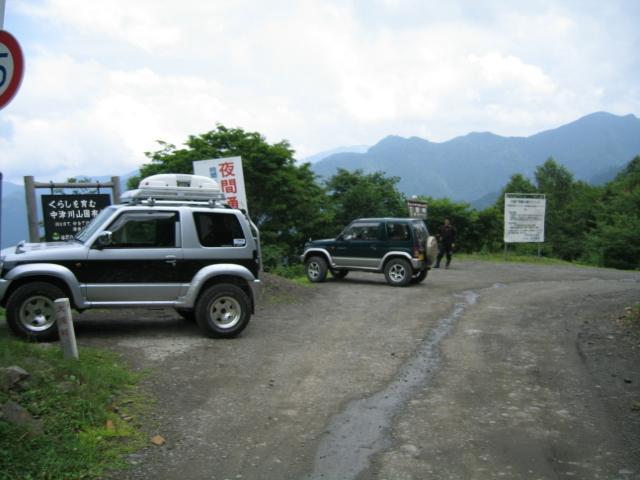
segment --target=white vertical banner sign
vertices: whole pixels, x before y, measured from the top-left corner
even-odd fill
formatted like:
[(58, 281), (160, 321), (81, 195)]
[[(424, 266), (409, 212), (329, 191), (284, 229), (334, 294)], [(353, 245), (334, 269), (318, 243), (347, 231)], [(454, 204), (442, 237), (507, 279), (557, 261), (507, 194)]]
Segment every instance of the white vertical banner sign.
[(230, 207), (235, 208), (243, 209), (248, 212), (248, 208), (241, 157), (230, 157), (228, 158), (223, 158), (203, 160), (193, 162), (193, 170), (194, 174), (212, 178), (218, 182), (221, 192), (225, 194), (227, 203)]
[(512, 194), (506, 193), (505, 198), (504, 223), (504, 243), (540, 243), (544, 242), (545, 229), (545, 221), (546, 199), (544, 195), (540, 194)]

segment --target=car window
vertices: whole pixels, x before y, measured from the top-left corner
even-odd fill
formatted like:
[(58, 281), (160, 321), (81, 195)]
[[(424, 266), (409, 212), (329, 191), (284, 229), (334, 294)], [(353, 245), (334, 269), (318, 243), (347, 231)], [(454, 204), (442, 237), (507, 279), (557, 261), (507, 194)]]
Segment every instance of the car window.
[(112, 223), (108, 229), (112, 232), (112, 242), (109, 248), (168, 248), (176, 246), (176, 230), (177, 216), (176, 212), (126, 212), (121, 215)]
[(409, 227), (407, 223), (398, 223), (389, 222), (387, 225), (387, 238), (390, 240), (405, 241), (410, 239)]
[(380, 237), (380, 222), (374, 223), (360, 223), (352, 225), (345, 230), (343, 237), (346, 240), (378, 240)]
[(237, 216), (233, 214), (201, 212), (194, 212), (194, 219), (199, 240), (202, 246), (209, 247), (242, 247), (246, 245), (246, 240)]
[(413, 229), (419, 242), (422, 243), (426, 241), (428, 237), (428, 230), (425, 223), (421, 221), (417, 222), (412, 222)]
[(103, 209), (99, 214), (76, 235), (75, 239), (85, 244), (89, 239), (115, 211), (117, 207), (108, 207)]

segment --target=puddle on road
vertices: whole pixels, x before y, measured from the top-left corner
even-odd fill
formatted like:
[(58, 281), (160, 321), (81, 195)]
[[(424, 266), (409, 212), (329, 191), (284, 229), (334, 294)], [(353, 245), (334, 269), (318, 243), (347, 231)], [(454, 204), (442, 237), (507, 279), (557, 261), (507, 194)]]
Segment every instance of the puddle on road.
[(451, 331), (455, 324), (467, 308), (476, 302), (478, 294), (474, 292), (466, 292), (458, 296), (464, 298), (463, 302), (456, 303), (450, 316), (441, 320), (427, 338), (423, 340), (412, 357), (401, 366), (394, 381), (382, 390), (369, 397), (350, 402), (344, 411), (333, 417), (322, 439), (316, 454), (313, 472), (305, 476), (308, 480), (331, 479), (353, 479), (369, 466), (370, 457), (391, 445), (389, 434), (393, 418), (404, 406), (412, 396), (417, 388), (426, 386), (433, 378), (440, 361), (439, 344)]

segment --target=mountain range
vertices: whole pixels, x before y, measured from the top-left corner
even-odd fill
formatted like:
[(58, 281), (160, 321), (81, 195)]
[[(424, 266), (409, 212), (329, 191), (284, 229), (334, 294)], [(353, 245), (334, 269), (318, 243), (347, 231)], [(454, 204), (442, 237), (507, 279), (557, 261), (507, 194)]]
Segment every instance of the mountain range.
[(631, 114), (622, 116), (599, 112), (588, 115), (568, 124), (527, 137), (506, 137), (487, 132), (472, 133), (439, 143), (416, 137), (388, 136), (363, 153), (346, 152), (330, 155), (312, 164), (313, 170), (321, 177), (328, 178), (340, 168), (352, 171), (360, 168), (366, 173), (382, 170), (386, 175), (399, 177), (398, 189), (407, 195), (426, 195), (436, 198), (447, 197), (457, 201), (468, 201), (478, 209), (492, 203), (513, 173), (520, 173), (532, 178), (536, 167), (550, 157), (566, 167), (579, 179), (598, 184), (608, 181), (635, 156), (640, 154), (640, 119)]
[[(512, 174), (521, 173), (532, 178), (536, 167), (550, 157), (566, 167), (579, 179), (598, 184), (611, 180), (627, 163), (640, 153), (640, 119), (632, 115), (619, 116), (603, 112), (599, 112), (581, 118), (571, 123), (527, 137), (504, 137), (487, 132), (472, 133), (439, 143), (416, 137), (388, 136), (372, 147), (363, 146), (341, 147), (305, 158), (320, 177), (328, 178), (340, 168), (351, 170), (361, 169), (366, 172), (383, 171), (386, 175), (399, 177), (399, 189), (407, 195), (425, 195), (437, 198), (447, 197), (457, 201), (467, 201), (477, 208), (483, 208), (493, 203)], [(0, 245), (4, 248), (28, 237), (24, 189), (22, 185), (2, 182), (2, 215)], [(122, 186), (136, 171), (121, 175)], [(108, 176), (92, 180), (109, 181)], [(39, 190), (39, 194), (48, 192)]]

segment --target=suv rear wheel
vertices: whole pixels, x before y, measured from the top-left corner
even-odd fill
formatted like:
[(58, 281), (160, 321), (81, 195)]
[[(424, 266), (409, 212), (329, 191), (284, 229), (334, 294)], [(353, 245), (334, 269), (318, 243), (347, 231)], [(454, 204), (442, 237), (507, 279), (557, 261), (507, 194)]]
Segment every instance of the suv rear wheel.
[(424, 268), (417, 273), (412, 276), (411, 283), (419, 283), (423, 281), (427, 276), (428, 272), (428, 268)]
[(198, 324), (204, 333), (211, 337), (226, 338), (233, 338), (242, 332), (248, 324), (250, 319), (250, 303), (248, 297), (238, 286), (230, 284), (218, 284), (207, 288), (200, 296), (195, 307), (195, 317)]
[(327, 263), (322, 257), (318, 256), (312, 256), (306, 261), (305, 265), (305, 269), (307, 277), (311, 282), (316, 283), (323, 282), (326, 278), (328, 268)]
[(61, 289), (54, 285), (44, 282), (31, 282), (18, 287), (11, 295), (6, 306), (7, 322), (12, 331), (23, 337), (38, 341), (48, 341), (55, 340), (58, 336), (54, 308), (54, 300), (68, 296)]
[(400, 258), (394, 258), (389, 260), (385, 266), (384, 273), (388, 284), (392, 286), (407, 286), (411, 281), (413, 273), (411, 265), (407, 260)]

